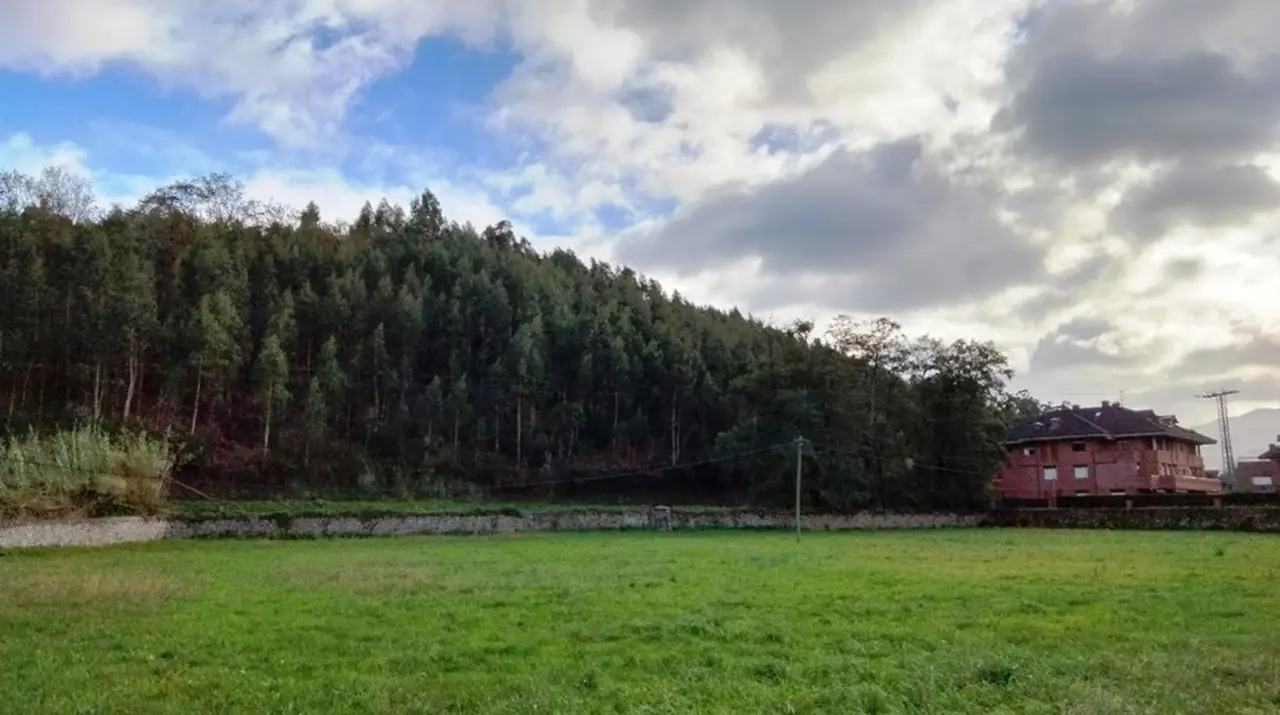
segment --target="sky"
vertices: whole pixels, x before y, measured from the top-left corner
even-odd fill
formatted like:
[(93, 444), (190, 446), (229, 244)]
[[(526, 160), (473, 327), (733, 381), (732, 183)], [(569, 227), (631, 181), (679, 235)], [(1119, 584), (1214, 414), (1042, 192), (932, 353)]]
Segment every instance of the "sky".
[(160, 185), (213, 172), (233, 173), (254, 197), (299, 207), (314, 199), (327, 219), (353, 219), (365, 200), (406, 204), (425, 187), (437, 194), (448, 217), (482, 226), (507, 218), (539, 248), (566, 247), (588, 257), (631, 266), (696, 302), (743, 309), (769, 320), (892, 317), (913, 334), (995, 341), (1019, 373), (1013, 384), (1047, 400), (1087, 404), (1109, 399), (1177, 415), (1185, 425), (1212, 420), (1213, 404), (1193, 396), (1208, 389), (1237, 388), (1231, 413), (1280, 404), (1280, 48), (1280, 3), (1235, 0), (480, 0), (9, 0), (0, 6), (0, 168), (34, 173), (56, 164), (90, 179), (102, 204), (128, 203)]

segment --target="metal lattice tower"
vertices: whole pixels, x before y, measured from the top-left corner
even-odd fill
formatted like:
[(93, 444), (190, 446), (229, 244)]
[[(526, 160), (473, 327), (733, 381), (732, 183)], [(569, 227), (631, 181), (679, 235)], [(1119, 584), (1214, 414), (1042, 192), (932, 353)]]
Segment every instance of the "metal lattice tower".
[(1234, 489), (1236, 465), (1233, 453), (1227, 404), (1227, 396), (1237, 394), (1239, 390), (1222, 390), (1212, 393), (1205, 393), (1197, 396), (1203, 399), (1216, 399), (1217, 406), (1221, 445), (1223, 482), (1230, 488)]

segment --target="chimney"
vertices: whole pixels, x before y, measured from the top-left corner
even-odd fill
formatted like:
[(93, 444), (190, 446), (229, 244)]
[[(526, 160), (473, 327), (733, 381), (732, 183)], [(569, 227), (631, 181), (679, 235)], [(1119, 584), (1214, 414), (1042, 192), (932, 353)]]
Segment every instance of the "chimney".
[(1101, 403), (1101, 407), (1104, 408), (1109, 408), (1111, 405), (1110, 401), (1104, 399)]

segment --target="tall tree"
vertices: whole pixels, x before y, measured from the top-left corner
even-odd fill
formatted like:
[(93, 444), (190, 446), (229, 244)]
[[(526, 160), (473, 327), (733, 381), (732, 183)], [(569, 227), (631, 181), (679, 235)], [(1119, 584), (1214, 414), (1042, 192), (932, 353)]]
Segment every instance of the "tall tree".
[(276, 417), (288, 404), (290, 397), (287, 385), (289, 373), (288, 363), (278, 337), (273, 334), (266, 338), (254, 367), (253, 374), (259, 402), (263, 411), (263, 428), (262, 447), (265, 454), (269, 449), (272, 426)]

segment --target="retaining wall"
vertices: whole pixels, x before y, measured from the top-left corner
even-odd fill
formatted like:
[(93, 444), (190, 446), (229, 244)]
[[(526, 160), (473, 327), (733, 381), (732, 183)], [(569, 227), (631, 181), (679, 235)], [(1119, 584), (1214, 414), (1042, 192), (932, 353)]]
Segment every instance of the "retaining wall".
[(1117, 508), (1073, 509), (1069, 508), (1047, 509), (1012, 509), (991, 511), (980, 521), (983, 526), (1107, 529), (1166, 530), (1225, 530), (1280, 533), (1280, 506), (1226, 506), (1222, 507), (1150, 507), (1129, 509)]
[[(52, 546), (94, 546), (177, 538), (206, 537), (310, 538), (425, 534), (482, 534), (533, 531), (590, 531), (652, 528), (648, 509), (622, 512), (580, 511), (521, 515), (439, 515), (359, 517), (240, 518), (189, 520), (126, 517), (0, 525), (0, 548)], [(982, 517), (975, 515), (935, 514), (886, 514), (864, 513), (849, 515), (811, 515), (802, 517), (802, 527), (807, 530), (852, 530), (963, 527), (976, 526)], [(672, 529), (794, 529), (794, 517), (789, 514), (733, 512), (682, 512), (677, 509), (671, 511), (669, 522)]]

